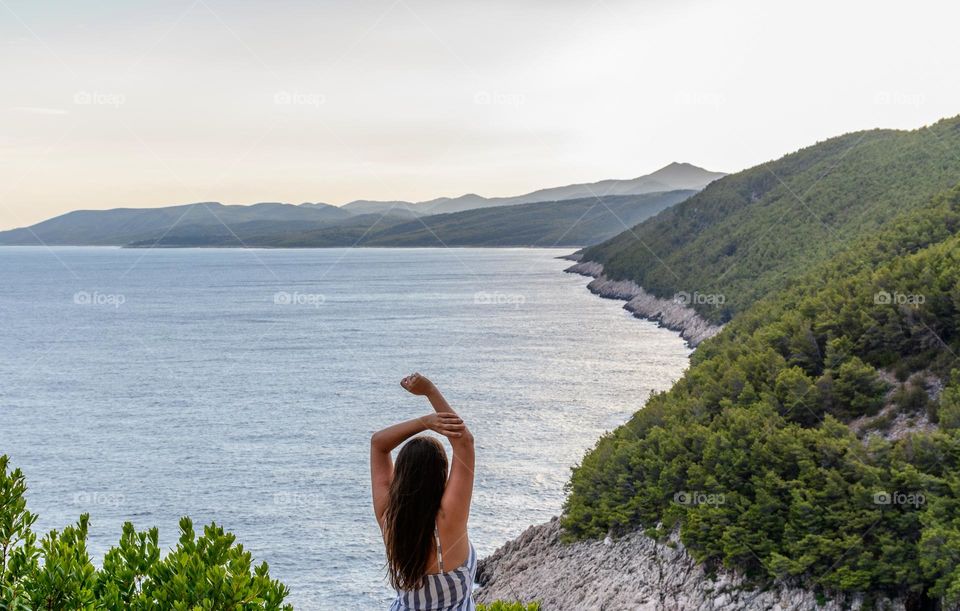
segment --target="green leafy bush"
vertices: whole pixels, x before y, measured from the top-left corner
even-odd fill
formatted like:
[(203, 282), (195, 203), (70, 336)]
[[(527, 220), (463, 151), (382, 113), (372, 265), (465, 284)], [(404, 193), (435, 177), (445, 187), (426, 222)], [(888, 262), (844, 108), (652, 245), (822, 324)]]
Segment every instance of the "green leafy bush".
[(99, 571), (92, 563), (86, 548), (89, 518), (83, 514), (77, 523), (60, 531), (53, 530), (38, 541), (32, 529), (37, 517), (26, 509), (26, 484), (21, 470), (9, 470), (8, 456), (0, 456), (0, 609), (103, 609), (145, 611), (149, 609), (259, 611), (292, 610), (292, 606), (283, 603), (289, 591), (284, 585), (270, 578), (267, 563), (253, 567), (251, 554), (235, 543), (235, 537), (215, 524), (208, 525), (198, 537), (189, 518), (183, 517), (180, 522), (181, 535), (177, 547), (165, 556), (161, 556), (157, 528), (138, 533), (130, 522), (124, 525), (119, 544), (108, 551)]

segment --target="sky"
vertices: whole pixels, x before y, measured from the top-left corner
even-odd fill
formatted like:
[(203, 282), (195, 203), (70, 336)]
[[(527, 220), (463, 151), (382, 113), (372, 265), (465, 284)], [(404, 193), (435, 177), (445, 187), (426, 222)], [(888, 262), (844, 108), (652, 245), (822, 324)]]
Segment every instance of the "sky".
[(805, 2), (655, 0), (312, 1), (186, 0), (0, 0), (0, 229), (24, 226), (71, 210), (158, 206), (203, 201), (250, 203), (265, 201), (345, 203), (354, 199), (419, 200), (473, 193), (489, 196), (514, 195), (549, 186), (643, 175), (676, 160), (718, 171), (737, 171), (842, 133), (875, 127), (914, 129), (960, 112), (960, 2), (811, 1)]

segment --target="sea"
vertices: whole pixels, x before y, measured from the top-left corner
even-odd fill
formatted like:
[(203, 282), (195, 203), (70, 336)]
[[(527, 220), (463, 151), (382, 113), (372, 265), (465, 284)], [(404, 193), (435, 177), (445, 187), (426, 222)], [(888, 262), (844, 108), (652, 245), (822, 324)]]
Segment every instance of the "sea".
[(214, 521), (236, 535), (257, 562), (268, 561), (272, 577), (286, 583), (296, 609), (386, 609), (392, 597), (385, 575), (383, 546), (371, 507), (368, 456), (370, 435), (380, 428), (430, 412), (429, 403), (400, 389), (400, 378), (417, 370), (433, 380), (474, 432), (478, 459), (469, 534), (481, 556), (562, 511), (570, 471), (603, 434), (626, 421), (654, 393), (668, 389), (687, 367), (690, 350), (676, 333), (632, 317), (619, 303), (589, 294), (585, 277), (564, 273), (566, 249), (129, 249), (98, 247), (1, 247), (0, 256), (0, 451), (26, 473), (28, 508), (39, 515), (35, 530), (41, 534), (75, 522), (82, 513), (90, 514), (89, 551), (96, 564), (119, 539), (124, 521), (141, 529), (157, 526), (164, 550), (176, 546), (180, 516), (191, 516), (197, 529)]

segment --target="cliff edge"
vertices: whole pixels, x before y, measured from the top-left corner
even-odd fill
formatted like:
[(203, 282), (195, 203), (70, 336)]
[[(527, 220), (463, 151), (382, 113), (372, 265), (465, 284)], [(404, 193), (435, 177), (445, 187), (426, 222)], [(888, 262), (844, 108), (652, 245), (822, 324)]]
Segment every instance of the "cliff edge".
[[(675, 536), (666, 542), (658, 542), (638, 530), (620, 539), (590, 540), (562, 543), (560, 521), (555, 517), (550, 522), (532, 527), (479, 563), (477, 582), (481, 586), (476, 595), (477, 603), (489, 603), (498, 599), (542, 602), (543, 611), (558, 611), (592, 609), (601, 610), (674, 611), (728, 611), (745, 609), (775, 611), (800, 610), (837, 611), (862, 608), (863, 598), (823, 599), (811, 591), (780, 584), (761, 590), (755, 589), (738, 576), (724, 571), (711, 575), (689, 555)], [(900, 611), (906, 608), (901, 601), (873, 599), (874, 608)]]
[(647, 292), (633, 281), (608, 279), (603, 273), (603, 266), (597, 262), (581, 261), (564, 270), (569, 273), (574, 273), (594, 278), (586, 287), (593, 293), (601, 297), (626, 301), (625, 308), (636, 316), (654, 321), (664, 327), (678, 332), (692, 348), (704, 340), (717, 334), (722, 328), (709, 322), (698, 315), (696, 311), (678, 300), (670, 300), (659, 298)]

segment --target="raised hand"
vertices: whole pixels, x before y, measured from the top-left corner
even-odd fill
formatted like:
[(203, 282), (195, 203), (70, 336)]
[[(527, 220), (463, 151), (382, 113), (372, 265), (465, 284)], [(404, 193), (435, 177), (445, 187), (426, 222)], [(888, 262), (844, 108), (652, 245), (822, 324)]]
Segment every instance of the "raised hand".
[(403, 378), (400, 383), (403, 388), (412, 394), (420, 396), (425, 396), (435, 389), (434, 384), (427, 378), (419, 373), (415, 373)]
[(458, 438), (462, 436), (466, 428), (461, 418), (452, 412), (441, 412), (428, 415), (421, 418), (422, 421), (428, 429), (445, 436), (449, 438)]

